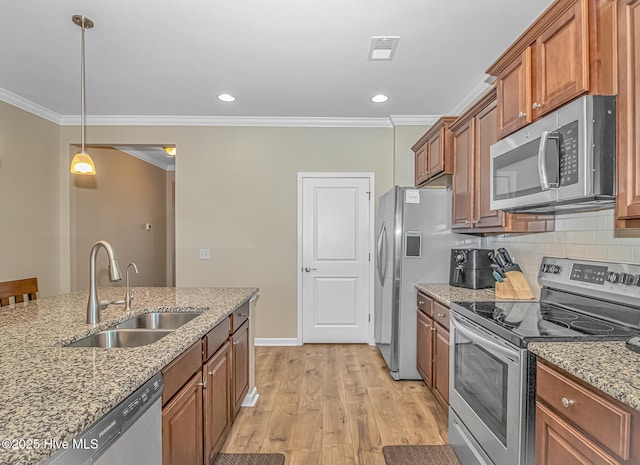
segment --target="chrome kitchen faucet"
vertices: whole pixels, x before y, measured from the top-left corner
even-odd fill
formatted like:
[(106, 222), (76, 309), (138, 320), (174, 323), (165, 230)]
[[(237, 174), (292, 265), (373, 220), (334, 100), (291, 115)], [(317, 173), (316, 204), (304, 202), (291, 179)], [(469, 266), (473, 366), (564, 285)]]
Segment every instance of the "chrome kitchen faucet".
[(122, 280), (121, 272), (118, 265), (115, 253), (111, 245), (105, 241), (98, 241), (92, 246), (90, 254), (90, 279), (89, 298), (87, 306), (87, 323), (96, 325), (99, 321), (99, 311), (105, 309), (110, 303), (106, 301), (100, 302), (97, 294), (96, 271), (96, 260), (97, 254), (100, 248), (104, 248), (108, 256), (109, 262), (108, 266), (109, 278), (110, 282), (116, 282)]

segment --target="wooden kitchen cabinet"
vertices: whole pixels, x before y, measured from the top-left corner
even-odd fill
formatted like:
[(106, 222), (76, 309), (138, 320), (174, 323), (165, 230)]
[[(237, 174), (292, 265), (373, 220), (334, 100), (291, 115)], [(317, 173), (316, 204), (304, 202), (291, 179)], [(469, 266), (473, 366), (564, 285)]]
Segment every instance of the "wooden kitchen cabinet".
[(498, 135), (502, 138), (584, 93), (614, 95), (616, 91), (614, 46), (615, 42), (614, 0), (556, 0), (486, 72), (497, 77)]
[(233, 407), (232, 412), (232, 418), (235, 419), (239, 410), (243, 400), (248, 391), (249, 385), (249, 321), (245, 321), (231, 336), (232, 346), (232, 403)]
[(539, 358), (537, 364), (536, 399), (536, 428), (535, 465), (573, 464), (578, 465), (608, 464), (628, 465), (640, 463), (640, 413), (612, 398), (608, 395)]
[(638, 67), (640, 63), (640, 0), (631, 1), (621, 0), (618, 4), (617, 14), (618, 32), (618, 67), (617, 124), (616, 134), (617, 156), (616, 167), (617, 171), (616, 228), (640, 228), (640, 113), (637, 102), (640, 101), (640, 77), (638, 73)]
[(417, 314), (417, 347), (416, 358), (418, 371), (425, 383), (430, 389), (433, 388), (433, 333), (432, 329), (434, 326), (433, 319), (427, 314), (422, 311), (419, 306)]
[(449, 362), (449, 308), (418, 291), (417, 298), (418, 303), (417, 320), (417, 367), (418, 371), (438, 402), (443, 408), (446, 414), (448, 410)]
[(453, 205), (452, 220), (452, 227), (459, 232), (481, 233), (490, 232), (536, 232), (553, 231), (555, 223), (553, 215), (536, 215), (512, 214), (490, 209), (490, 146), (498, 140), (497, 128), (498, 116), (495, 88), (482, 97), (464, 113), (451, 127), (454, 145), (453, 153), (454, 161), (454, 170), (452, 178)]
[(452, 174), (453, 170), (453, 160), (452, 155), (453, 145), (452, 134), (448, 127), (458, 118), (454, 117), (441, 117), (412, 147), (415, 158), (415, 186), (420, 187), (446, 174)]
[(203, 465), (203, 448), (202, 385), (200, 373), (197, 373), (182, 387), (169, 403), (164, 406), (162, 412), (162, 465)]
[(186, 350), (162, 370), (165, 387), (163, 394), (163, 465), (210, 465), (223, 445), (242, 402), (249, 389), (250, 350), (249, 331), (249, 302), (246, 302), (211, 330), (199, 341)]
[(203, 392), (204, 400), (203, 408), (204, 456), (207, 464), (212, 463), (223, 444), (231, 424), (231, 357), (230, 342), (225, 342), (203, 367), (203, 377), (206, 381)]

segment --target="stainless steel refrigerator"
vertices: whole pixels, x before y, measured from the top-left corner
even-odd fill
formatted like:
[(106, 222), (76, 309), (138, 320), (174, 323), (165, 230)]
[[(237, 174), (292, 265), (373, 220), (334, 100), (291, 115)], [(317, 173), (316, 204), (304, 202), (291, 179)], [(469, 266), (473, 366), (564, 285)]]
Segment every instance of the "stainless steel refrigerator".
[(420, 189), (396, 186), (380, 197), (376, 222), (376, 264), (377, 270), (375, 294), (375, 341), (389, 368), (391, 375), (394, 379), (420, 379), (416, 366), (417, 291), (415, 283), (449, 283), (450, 250), (461, 245), (473, 247), (478, 240), (470, 236), (455, 234), (451, 232), (452, 198), (451, 190), (446, 188), (432, 188)]

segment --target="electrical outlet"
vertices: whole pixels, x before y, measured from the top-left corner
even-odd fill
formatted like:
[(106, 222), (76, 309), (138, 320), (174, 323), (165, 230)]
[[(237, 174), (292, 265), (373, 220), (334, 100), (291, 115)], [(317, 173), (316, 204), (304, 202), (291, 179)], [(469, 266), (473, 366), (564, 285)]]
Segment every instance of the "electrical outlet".
[(206, 248), (204, 249), (200, 249), (199, 254), (199, 258), (202, 260), (208, 260), (211, 258), (210, 255), (210, 249)]

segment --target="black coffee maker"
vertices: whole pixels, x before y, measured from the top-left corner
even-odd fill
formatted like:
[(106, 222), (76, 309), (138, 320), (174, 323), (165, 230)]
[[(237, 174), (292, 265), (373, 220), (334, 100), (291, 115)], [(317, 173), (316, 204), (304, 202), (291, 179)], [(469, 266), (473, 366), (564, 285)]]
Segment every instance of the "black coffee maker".
[(488, 255), (494, 249), (451, 249), (450, 276), (449, 284), (454, 286), (473, 289), (477, 289), (493, 287), (495, 282), (492, 272), (491, 261)]

